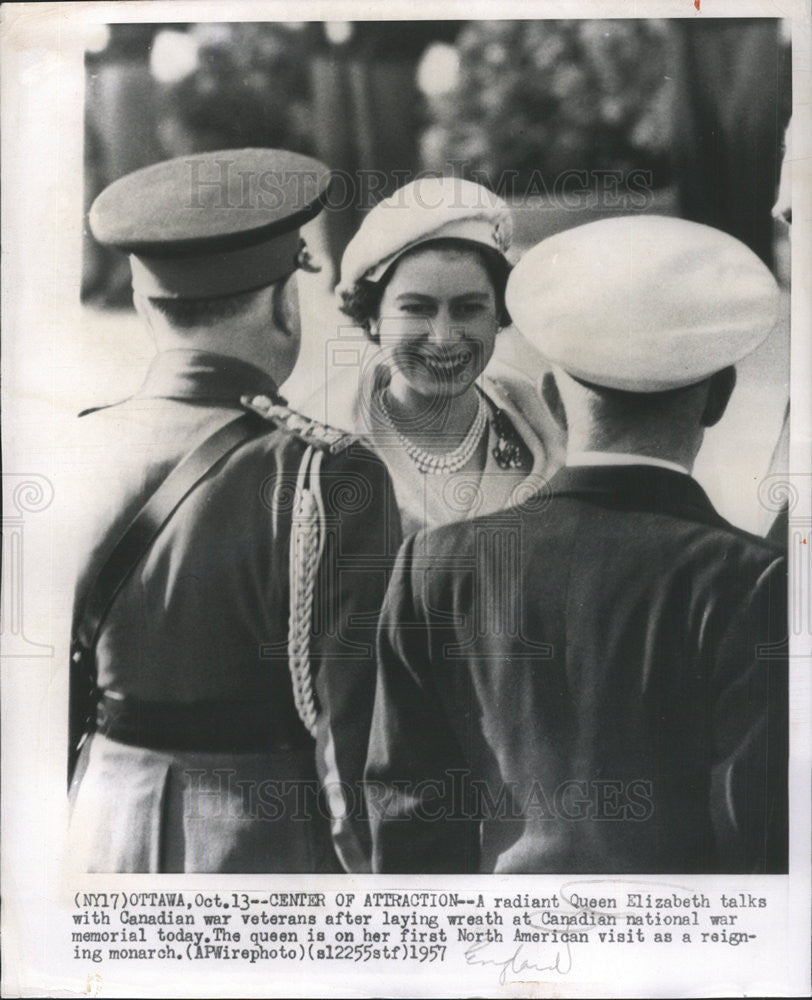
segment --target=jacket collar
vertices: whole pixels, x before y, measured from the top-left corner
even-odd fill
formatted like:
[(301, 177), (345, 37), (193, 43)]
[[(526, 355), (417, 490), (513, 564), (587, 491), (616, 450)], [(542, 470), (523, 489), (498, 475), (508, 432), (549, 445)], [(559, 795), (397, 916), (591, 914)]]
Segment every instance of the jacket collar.
[(159, 352), (151, 363), (142, 386), (135, 395), (136, 398), (164, 398), (204, 404), (227, 404), (239, 406), (242, 395), (268, 395), (274, 402), (282, 402), (273, 378), (265, 371), (249, 363), (230, 356), (196, 350), (177, 349)]
[(550, 480), (550, 487), (553, 497), (573, 496), (591, 500), (600, 505), (620, 509), (680, 516), (717, 527), (728, 526), (726, 521), (718, 514), (700, 484), (690, 476), (664, 468), (647, 465), (564, 466)]

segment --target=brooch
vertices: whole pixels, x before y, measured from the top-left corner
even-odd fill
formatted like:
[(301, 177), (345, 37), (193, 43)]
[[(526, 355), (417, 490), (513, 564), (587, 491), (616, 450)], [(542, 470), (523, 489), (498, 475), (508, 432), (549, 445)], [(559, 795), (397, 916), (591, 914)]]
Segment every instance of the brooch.
[(493, 456), (500, 468), (522, 470), (530, 468), (532, 461), (532, 457), (527, 447), (516, 431), (512, 423), (504, 411), (493, 405), (493, 428), (498, 441), (492, 450)]

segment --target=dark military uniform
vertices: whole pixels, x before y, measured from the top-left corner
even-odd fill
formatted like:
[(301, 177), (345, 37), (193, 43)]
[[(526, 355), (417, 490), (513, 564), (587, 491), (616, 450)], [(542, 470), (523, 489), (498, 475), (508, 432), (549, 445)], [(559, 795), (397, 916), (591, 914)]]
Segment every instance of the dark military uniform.
[(125, 401), (82, 417), (85, 448), (95, 467), (112, 470), (104, 482), (91, 484), (89, 507), (82, 512), (89, 537), (76, 540), (85, 558), (77, 589), (79, 601), (129, 521), (181, 459), (240, 412), (242, 397), (256, 398), (256, 432), (212, 469), (173, 514), (119, 592), (104, 621), (96, 648), (96, 681), (100, 690), (96, 731), (83, 746), (72, 784), (74, 860), (93, 871), (273, 872), (363, 870), (368, 864), (368, 834), (357, 807), (372, 704), (374, 629), (399, 531), (390, 484), (382, 464), (349, 437), (286, 410), (269, 375), (235, 358), (191, 350), (171, 350), (157, 355), (138, 394)]
[(787, 761), (786, 562), (779, 550), (723, 521), (693, 478), (667, 469), (631, 466), (564, 468), (551, 481), (551, 496), (538, 496), (535, 509), (511, 510), (417, 535), (404, 544), (382, 614), (379, 644), (379, 677), (367, 774), (373, 819), (374, 869), (383, 872), (648, 872), (671, 873), (787, 871)]

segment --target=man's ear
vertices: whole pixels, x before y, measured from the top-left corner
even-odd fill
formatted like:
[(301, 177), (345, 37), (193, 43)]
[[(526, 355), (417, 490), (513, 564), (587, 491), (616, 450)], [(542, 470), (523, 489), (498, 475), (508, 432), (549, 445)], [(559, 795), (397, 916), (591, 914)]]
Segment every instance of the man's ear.
[(567, 429), (567, 423), (565, 410), (556, 379), (553, 372), (546, 372), (542, 378), (540, 388), (540, 395), (558, 424), (565, 430)]
[(284, 341), (293, 339), (298, 343), (301, 336), (301, 322), (298, 280), (297, 272), (295, 271), (274, 285), (260, 290), (257, 297), (257, 304), (264, 311), (268, 306), (261, 303), (262, 296), (271, 296), (270, 307), (274, 328)]
[(718, 423), (724, 414), (736, 384), (737, 377), (735, 368), (731, 366), (716, 373), (710, 378), (707, 398), (701, 418), (701, 425), (705, 427), (711, 427)]

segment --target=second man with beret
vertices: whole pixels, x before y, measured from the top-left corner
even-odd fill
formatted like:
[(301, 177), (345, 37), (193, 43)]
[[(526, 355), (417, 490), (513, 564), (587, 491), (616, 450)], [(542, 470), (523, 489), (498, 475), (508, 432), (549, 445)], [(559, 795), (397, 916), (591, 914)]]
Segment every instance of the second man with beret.
[(787, 866), (787, 577), (785, 556), (765, 540), (739, 530), (720, 517), (690, 472), (706, 430), (721, 419), (735, 384), (734, 364), (764, 341), (777, 319), (777, 287), (768, 269), (743, 244), (711, 228), (680, 220), (645, 216), (599, 221), (556, 235), (527, 253), (510, 278), (506, 300), (517, 325), (553, 364), (568, 427), (567, 462), (550, 482), (550, 496), (406, 540), (381, 614), (378, 685), (367, 778), (373, 825), (374, 869), (383, 872), (781, 873)]

